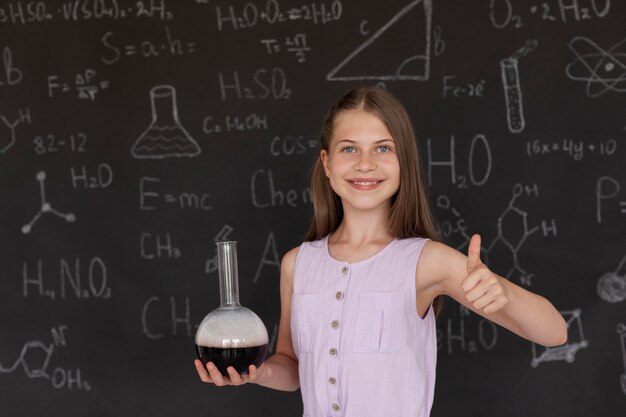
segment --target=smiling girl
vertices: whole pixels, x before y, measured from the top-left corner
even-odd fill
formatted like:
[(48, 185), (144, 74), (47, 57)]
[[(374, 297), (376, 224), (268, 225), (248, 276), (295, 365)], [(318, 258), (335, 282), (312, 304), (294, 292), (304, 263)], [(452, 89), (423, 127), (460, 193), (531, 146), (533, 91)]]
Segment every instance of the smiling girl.
[(555, 346), (567, 342), (567, 327), (563, 318), (549, 301), (518, 286), (491, 271), (480, 259), (480, 235), (474, 235), (470, 242), (467, 256), (439, 242), (422, 177), (415, 135), (406, 111), (395, 97), (385, 90), (374, 87), (359, 87), (348, 92), (329, 110), (322, 128), (320, 153), (312, 175), (314, 214), (305, 243), (285, 254), (281, 267), (281, 314), (276, 353), (258, 368), (251, 366), (247, 375), (240, 375), (231, 366), (228, 377), (222, 376), (213, 364), (196, 361), (196, 369), (202, 381), (220, 386), (253, 383), (280, 390), (301, 390), (305, 417), (337, 416), (354, 417), (424, 417), (429, 415), (433, 403), (437, 347), (435, 318), (445, 294), (476, 313), (537, 344)]

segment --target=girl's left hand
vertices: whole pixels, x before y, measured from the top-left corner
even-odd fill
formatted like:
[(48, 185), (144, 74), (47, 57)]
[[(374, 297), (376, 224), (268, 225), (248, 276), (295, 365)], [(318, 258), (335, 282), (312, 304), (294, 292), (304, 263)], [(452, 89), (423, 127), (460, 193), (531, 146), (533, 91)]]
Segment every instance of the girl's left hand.
[(508, 302), (508, 298), (504, 287), (501, 281), (503, 278), (494, 273), (480, 260), (481, 240), (480, 235), (476, 234), (471, 238), (468, 250), (467, 275), (462, 281), (461, 286), (465, 294), (467, 300), (475, 308), (483, 313), (487, 314), (495, 312), (503, 308)]

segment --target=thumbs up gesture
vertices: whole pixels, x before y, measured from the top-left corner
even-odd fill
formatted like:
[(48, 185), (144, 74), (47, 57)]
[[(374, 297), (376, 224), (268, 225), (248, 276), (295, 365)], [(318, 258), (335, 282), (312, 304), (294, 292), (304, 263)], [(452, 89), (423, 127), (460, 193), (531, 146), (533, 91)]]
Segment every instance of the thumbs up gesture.
[(503, 278), (492, 272), (488, 268), (480, 259), (481, 243), (481, 239), (480, 235), (476, 234), (472, 236), (468, 249), (467, 275), (460, 284), (469, 303), (475, 308), (486, 314), (495, 312), (501, 309), (509, 302), (502, 282)]

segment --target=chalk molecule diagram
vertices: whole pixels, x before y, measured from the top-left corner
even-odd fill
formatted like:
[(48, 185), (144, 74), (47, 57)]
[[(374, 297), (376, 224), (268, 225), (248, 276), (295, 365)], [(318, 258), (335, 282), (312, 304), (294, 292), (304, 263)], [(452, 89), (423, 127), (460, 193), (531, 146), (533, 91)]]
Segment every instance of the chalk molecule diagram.
[(8, 119), (4, 115), (0, 114), (0, 120), (2, 123), (0, 126), (4, 125), (7, 129), (0, 129), (0, 154), (6, 153), (13, 147), (16, 142), (16, 127), (21, 124), (26, 123), (32, 123), (29, 107), (25, 109), (20, 109), (18, 117), (13, 122)]
[(36, 339), (28, 341), (24, 343), (17, 359), (11, 364), (6, 366), (0, 363), (0, 374), (9, 374), (17, 372), (21, 369), (29, 379), (33, 379), (42, 378), (49, 381), (52, 387), (56, 389), (61, 389), (91, 391), (90, 383), (82, 377), (81, 369), (72, 369), (60, 367), (51, 368), (51, 364), (53, 355), (58, 350), (67, 346), (66, 338), (64, 333), (68, 326), (63, 325), (51, 330), (52, 336), (52, 342), (46, 342)]
[(51, 204), (47, 202), (45, 194), (45, 186), (44, 182), (46, 178), (46, 174), (43, 170), (37, 173), (36, 178), (40, 184), (40, 188), (41, 204), (40, 209), (35, 215), (29, 223), (23, 226), (21, 230), (23, 234), (29, 234), (35, 224), (43, 214), (47, 213), (51, 213), (59, 217), (65, 219), (68, 223), (72, 223), (77, 219), (73, 213), (64, 213), (60, 212), (53, 208)]
[(595, 42), (585, 37), (579, 36), (573, 38), (568, 44), (569, 49), (575, 54), (576, 58), (566, 66), (566, 74), (571, 80), (586, 82), (586, 94), (590, 97), (595, 98), (609, 91), (620, 93), (626, 92), (626, 37), (607, 50), (602, 49)]
[[(486, 264), (496, 259), (509, 266), (504, 275), (511, 280), (513, 274), (517, 273), (522, 284), (530, 287), (534, 275), (522, 267), (518, 256), (521, 249), (529, 237), (540, 231), (545, 238), (550, 234), (557, 235), (557, 229), (555, 219), (547, 220), (542, 220), (540, 225), (530, 225), (528, 218), (529, 213), (516, 206), (516, 201), (524, 195), (529, 196), (533, 195), (538, 198), (538, 187), (535, 185), (530, 187), (517, 183), (513, 186), (511, 198), (506, 207), (497, 218), (497, 234), (488, 246), (483, 246), (481, 250), (484, 255)], [(461, 242), (456, 248), (460, 251), (465, 251), (471, 238), (467, 231), (466, 221), (458, 210), (452, 206), (449, 198), (442, 195), (437, 198), (436, 206), (452, 213), (456, 221), (443, 221), (441, 227), (441, 232), (445, 239), (458, 234)]]

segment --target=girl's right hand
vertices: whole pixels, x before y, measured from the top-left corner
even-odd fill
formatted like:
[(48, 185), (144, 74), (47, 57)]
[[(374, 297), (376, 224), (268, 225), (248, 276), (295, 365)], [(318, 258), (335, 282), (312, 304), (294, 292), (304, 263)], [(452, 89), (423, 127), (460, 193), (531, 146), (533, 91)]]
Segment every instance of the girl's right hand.
[(249, 365), (249, 374), (240, 375), (232, 366), (227, 368), (229, 375), (228, 377), (222, 375), (215, 365), (211, 362), (207, 363), (206, 368), (198, 358), (194, 362), (196, 369), (201, 380), (206, 383), (211, 383), (221, 387), (228, 385), (239, 386), (248, 383), (256, 383), (263, 372), (263, 367), (258, 368), (253, 365)]

